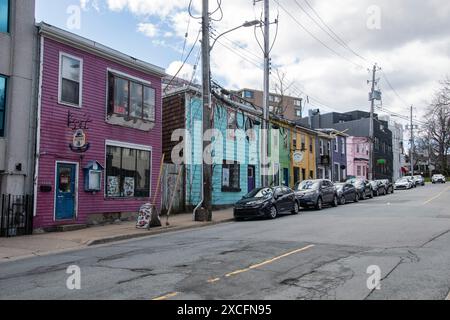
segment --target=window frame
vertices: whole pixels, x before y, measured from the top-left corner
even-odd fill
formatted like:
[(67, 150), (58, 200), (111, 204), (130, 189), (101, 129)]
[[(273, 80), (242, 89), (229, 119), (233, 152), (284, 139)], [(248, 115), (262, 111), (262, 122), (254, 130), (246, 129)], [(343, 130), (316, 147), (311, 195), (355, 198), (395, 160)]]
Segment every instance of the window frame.
[(0, 33), (9, 34), (10, 32), (11, 13), (11, 0), (6, 0), (7, 4), (7, 8), (6, 25), (6, 31), (0, 31)]
[(0, 138), (4, 138), (6, 133), (6, 118), (8, 99), (8, 85), (9, 77), (0, 74), (0, 78), (3, 78), (5, 81), (4, 100), (4, 102), (3, 111), (0, 111), (1, 112), (3, 112), (3, 123), (0, 123), (1, 126), (2, 124), (2, 128), (0, 130)]
[[(60, 50), (59, 54), (59, 58), (58, 89), (58, 104), (62, 105), (81, 109), (83, 104), (83, 77), (84, 63), (83, 58), (78, 57), (67, 53)], [(79, 105), (68, 102), (62, 100), (62, 83), (63, 77), (62, 73), (63, 67), (63, 57), (79, 61), (80, 65), (79, 91)]]
[[(158, 93), (156, 89), (152, 84), (152, 82), (139, 78), (130, 75), (113, 69), (107, 68), (106, 87), (106, 119), (114, 115), (118, 116), (123, 117), (129, 120), (138, 120), (142, 121), (146, 123), (155, 123), (157, 118), (157, 109)], [(115, 96), (115, 87), (116, 79), (120, 79), (128, 82), (128, 113), (124, 115), (114, 112)], [(142, 86), (142, 117), (137, 117), (131, 116), (131, 91), (132, 83)], [(146, 88), (150, 89), (154, 91), (154, 102), (153, 119), (148, 119), (144, 118), (145, 92)], [(112, 92), (110, 92), (111, 88), (110, 80), (111, 76), (113, 80), (112, 88)], [(110, 99), (112, 94), (112, 109), (110, 104)]]
[[(151, 199), (153, 195), (152, 185), (153, 181), (152, 182), (153, 174), (153, 146), (148, 146), (130, 143), (110, 140), (105, 140), (105, 158), (104, 191), (104, 200), (118, 200), (129, 201), (145, 199)], [(112, 196), (108, 196), (107, 183), (108, 175), (107, 160), (107, 156), (108, 146), (113, 147), (117, 147), (123, 149), (130, 149), (136, 151), (146, 151), (150, 153), (149, 161), (150, 165), (149, 172), (149, 197), (134, 197)]]

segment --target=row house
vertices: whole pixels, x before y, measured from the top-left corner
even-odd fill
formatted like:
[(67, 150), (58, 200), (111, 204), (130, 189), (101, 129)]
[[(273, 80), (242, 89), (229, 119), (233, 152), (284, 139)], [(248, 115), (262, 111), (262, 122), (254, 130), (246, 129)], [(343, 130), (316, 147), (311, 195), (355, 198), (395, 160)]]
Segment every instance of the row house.
[[(214, 112), (213, 128), (220, 137), (213, 141), (212, 205), (217, 208), (228, 206), (235, 203), (245, 195), (261, 185), (260, 156), (260, 111), (226, 97), (215, 94), (212, 100), (212, 104)], [(200, 90), (195, 87), (185, 86), (168, 91), (163, 99), (163, 152), (167, 163), (181, 165), (184, 169), (181, 187), (184, 194), (184, 207), (187, 211), (197, 206), (202, 201), (203, 153), (203, 104)]]
[(351, 136), (347, 138), (347, 171), (348, 177), (363, 179), (368, 179), (369, 169), (369, 163), (370, 143), (368, 137), (359, 137)]
[(165, 73), (163, 69), (121, 53), (95, 42), (41, 22), (38, 26), (40, 66), (39, 75), (38, 117), (35, 185), (34, 228), (50, 229), (61, 225), (89, 223), (107, 218), (117, 219), (138, 211), (141, 205), (148, 202), (160, 205), (160, 197), (156, 190), (161, 159), (162, 119), (162, 99), (161, 80)]
[(335, 182), (342, 182), (347, 180), (347, 139), (348, 135), (344, 133), (334, 129), (318, 129), (316, 130), (328, 136), (328, 139), (322, 139), (321, 148), (321, 153), (325, 152), (323, 151), (324, 144), (326, 141), (326, 150), (328, 157), (329, 164), (326, 169), (330, 172), (324, 174), (327, 176), (327, 178)]

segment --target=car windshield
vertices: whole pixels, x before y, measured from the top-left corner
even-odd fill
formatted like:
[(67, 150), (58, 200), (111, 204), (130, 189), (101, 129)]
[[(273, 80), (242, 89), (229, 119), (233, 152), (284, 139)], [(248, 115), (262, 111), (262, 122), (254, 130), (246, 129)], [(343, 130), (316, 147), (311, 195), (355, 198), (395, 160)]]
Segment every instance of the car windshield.
[(406, 178), (402, 178), (402, 179), (397, 180), (397, 183), (403, 183), (408, 182), (410, 181)]
[(256, 189), (245, 196), (244, 198), (264, 198), (272, 195), (273, 192), (272, 189), (268, 188), (258, 188), (260, 189)]
[(343, 187), (347, 184), (345, 183), (337, 183), (336, 182), (335, 187), (339, 189), (343, 189)]
[(296, 190), (300, 191), (309, 190), (318, 190), (320, 185), (321, 184), (317, 181), (313, 181), (309, 180), (308, 181), (304, 181), (299, 184), (296, 189)]

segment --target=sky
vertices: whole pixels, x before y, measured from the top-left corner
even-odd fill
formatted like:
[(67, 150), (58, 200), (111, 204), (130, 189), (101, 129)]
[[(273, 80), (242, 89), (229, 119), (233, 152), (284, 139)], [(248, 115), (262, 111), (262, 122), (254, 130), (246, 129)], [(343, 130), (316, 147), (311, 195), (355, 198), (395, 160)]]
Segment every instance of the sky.
[[(409, 115), (409, 106), (414, 104), (415, 120), (422, 119), (435, 91), (439, 86), (439, 81), (450, 75), (450, 0), (270, 0), (271, 23), (272, 63), (271, 87), (277, 83), (276, 70), (286, 75), (286, 84), (292, 84), (288, 94), (304, 98), (306, 110), (320, 108), (323, 113), (332, 111), (343, 112), (358, 109), (369, 111), (368, 93), (370, 89), (371, 70), (375, 62), (382, 69), (377, 71), (377, 87), (383, 92), (383, 101), (378, 103), (388, 110), (405, 116)], [(198, 38), (200, 27), (201, 0), (192, 0), (191, 11), (192, 17), (188, 14), (189, 0), (36, 0), (36, 21), (43, 21), (91, 39), (138, 58), (165, 68), (168, 74), (175, 74), (187, 57), (187, 61), (179, 75), (184, 78), (199, 81), (200, 68), (193, 67), (199, 62), (200, 48)], [(212, 78), (229, 89), (248, 88), (261, 89), (263, 85), (262, 52), (259, 44), (262, 40), (262, 31), (258, 28), (241, 28), (220, 38), (211, 53)], [(214, 12), (212, 26), (215, 35), (241, 25), (246, 21), (259, 20), (262, 14), (262, 1), (246, 0), (210, 0), (210, 11)]]

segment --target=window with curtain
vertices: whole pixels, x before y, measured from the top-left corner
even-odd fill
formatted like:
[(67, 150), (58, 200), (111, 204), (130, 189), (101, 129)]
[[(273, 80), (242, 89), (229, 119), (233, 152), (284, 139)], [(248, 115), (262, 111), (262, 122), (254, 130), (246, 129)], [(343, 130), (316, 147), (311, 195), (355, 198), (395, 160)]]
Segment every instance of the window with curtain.
[(225, 192), (239, 192), (241, 191), (240, 186), (240, 166), (238, 162), (235, 162), (231, 164), (228, 164), (226, 160), (224, 160), (222, 168), (222, 191)]
[(82, 67), (82, 60), (62, 54), (61, 53), (60, 64), (60, 89), (59, 102), (65, 104), (81, 107), (81, 89)]

